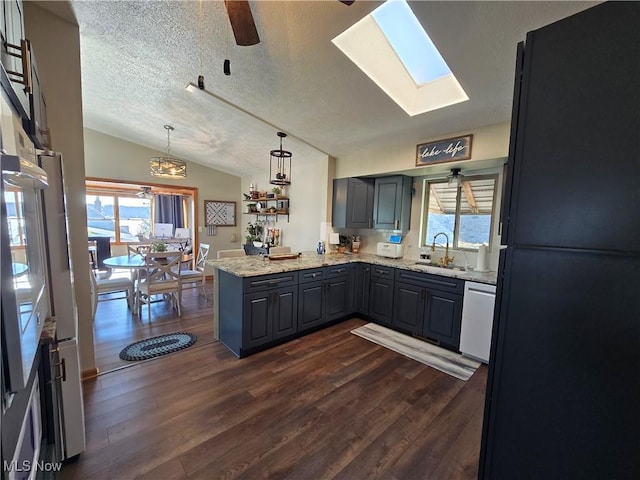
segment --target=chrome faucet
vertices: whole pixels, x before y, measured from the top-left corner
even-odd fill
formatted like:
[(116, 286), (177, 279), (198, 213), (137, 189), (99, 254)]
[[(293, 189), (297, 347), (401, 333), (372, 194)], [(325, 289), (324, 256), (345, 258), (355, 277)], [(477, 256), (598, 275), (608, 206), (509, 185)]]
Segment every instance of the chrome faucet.
[(437, 263), (446, 268), (449, 264), (453, 262), (455, 257), (449, 257), (449, 240), (448, 235), (444, 232), (438, 232), (433, 238), (432, 246), (431, 247), (431, 251), (434, 252), (436, 244), (436, 238), (440, 235), (444, 235), (446, 239), (446, 244), (445, 253), (444, 257), (440, 258)]

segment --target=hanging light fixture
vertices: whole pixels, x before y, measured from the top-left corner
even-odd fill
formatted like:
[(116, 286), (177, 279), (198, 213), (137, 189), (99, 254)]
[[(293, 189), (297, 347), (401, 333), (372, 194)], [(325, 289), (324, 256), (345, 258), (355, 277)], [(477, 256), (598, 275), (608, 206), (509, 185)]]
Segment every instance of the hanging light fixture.
[(453, 168), (449, 171), (451, 172), (448, 176), (448, 184), (457, 188), (461, 185), (463, 176), (460, 172), (462, 170), (459, 168)]
[(186, 163), (185, 161), (172, 158), (170, 152), (170, 132), (175, 128), (169, 125), (164, 125), (164, 127), (167, 131), (167, 157), (152, 157), (150, 160), (151, 175), (157, 177), (166, 178), (181, 179), (186, 177)]
[(288, 135), (283, 132), (277, 132), (277, 136), (280, 137), (280, 149), (271, 150), (270, 155), (270, 184), (279, 185), (291, 185), (291, 163), (292, 153), (289, 151), (283, 150), (282, 145), (282, 139)]

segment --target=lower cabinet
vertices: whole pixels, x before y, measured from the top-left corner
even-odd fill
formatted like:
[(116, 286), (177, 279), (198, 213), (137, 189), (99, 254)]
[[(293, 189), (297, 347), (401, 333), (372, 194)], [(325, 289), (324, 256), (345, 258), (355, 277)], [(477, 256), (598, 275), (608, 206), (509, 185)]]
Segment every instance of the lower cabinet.
[(371, 265), (367, 263), (355, 263), (353, 266), (353, 275), (352, 273), (353, 285), (352, 290), (353, 294), (353, 298), (352, 302), (353, 312), (366, 316), (369, 314), (370, 284), (370, 279)]
[(427, 292), (426, 314), (424, 322), (422, 334), (424, 337), (431, 338), (438, 341), (441, 345), (453, 348), (457, 351), (459, 350), (463, 300), (463, 295), (453, 294), (434, 290)]
[(375, 264), (371, 266), (369, 296), (369, 317), (376, 322), (388, 326), (392, 325), (394, 287), (394, 275), (393, 277), (394, 268), (380, 266)]
[(297, 333), (297, 296), (296, 287), (284, 287), (278, 289), (268, 290), (244, 295), (243, 304), (243, 346), (247, 349), (257, 347), (277, 339)]
[[(333, 267), (327, 267), (323, 269), (304, 271), (300, 272), (300, 284), (298, 288), (298, 322), (297, 327), (299, 332), (311, 329), (344, 317), (352, 312), (351, 291), (352, 286), (351, 269), (350, 265), (341, 265)], [(324, 278), (321, 280), (314, 280), (317, 278)]]
[(459, 347), (462, 312), (464, 282), (458, 279), (402, 270), (397, 270), (395, 278), (394, 301), (394, 307), (392, 325), (396, 329), (434, 341), (444, 347), (458, 351)]

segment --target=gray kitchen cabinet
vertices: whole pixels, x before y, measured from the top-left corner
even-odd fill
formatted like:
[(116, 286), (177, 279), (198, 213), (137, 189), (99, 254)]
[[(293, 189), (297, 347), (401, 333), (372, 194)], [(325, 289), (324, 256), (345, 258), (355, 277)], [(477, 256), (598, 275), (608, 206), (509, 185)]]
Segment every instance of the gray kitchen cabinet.
[(406, 231), (410, 229), (411, 205), (413, 182), (412, 178), (404, 175), (398, 175), (394, 176), (375, 178), (374, 199), (374, 219), (373, 228), (378, 229), (397, 230)]
[(391, 326), (392, 322), (394, 285), (394, 268), (377, 265), (372, 265), (370, 275), (369, 308), (369, 317), (377, 323), (387, 326)]
[(297, 333), (298, 272), (290, 272), (252, 277), (239, 277), (223, 271), (219, 271), (220, 292), (219, 301), (220, 306), (219, 333), (220, 341), (239, 357), (245, 356), (286, 337), (294, 337)]
[(394, 294), (394, 308), (392, 322), (392, 327), (410, 334), (417, 335), (433, 341), (446, 348), (458, 351), (459, 347), (462, 313), (464, 281), (453, 278), (399, 269), (396, 270)]
[(362, 315), (369, 315), (370, 283), (371, 265), (367, 263), (358, 263), (353, 264), (353, 273), (352, 277), (353, 281), (353, 285), (352, 290), (353, 294), (352, 309), (353, 311)]
[(296, 333), (297, 329), (296, 316), (297, 293), (295, 287), (282, 287), (244, 295), (243, 322), (243, 347), (247, 349), (253, 348)]
[(373, 216), (374, 179), (362, 178), (342, 178), (333, 180), (332, 213), (332, 226), (338, 228), (372, 228)]
[(352, 282), (350, 265), (338, 265), (321, 269), (313, 269), (300, 272), (300, 283), (298, 289), (298, 331), (302, 332), (325, 324), (346, 316), (351, 312), (351, 286)]

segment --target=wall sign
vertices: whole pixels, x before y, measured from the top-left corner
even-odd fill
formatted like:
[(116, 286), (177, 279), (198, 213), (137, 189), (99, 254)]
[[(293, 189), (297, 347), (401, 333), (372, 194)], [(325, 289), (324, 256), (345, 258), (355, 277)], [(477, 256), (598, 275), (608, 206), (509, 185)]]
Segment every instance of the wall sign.
[(205, 226), (236, 226), (236, 202), (204, 200), (205, 216)]
[(440, 140), (417, 145), (416, 167), (461, 160), (466, 160), (471, 158), (472, 139), (474, 135), (470, 134), (464, 136), (445, 139)]

